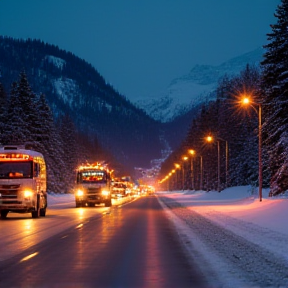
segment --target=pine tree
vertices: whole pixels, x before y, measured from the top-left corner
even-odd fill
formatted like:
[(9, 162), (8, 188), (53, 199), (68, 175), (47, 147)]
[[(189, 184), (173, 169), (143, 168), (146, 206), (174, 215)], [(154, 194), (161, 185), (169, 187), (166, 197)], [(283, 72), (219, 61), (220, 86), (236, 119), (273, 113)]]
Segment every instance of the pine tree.
[(20, 74), (17, 89), (20, 104), (23, 109), (23, 115), (20, 115), (24, 121), (24, 125), (23, 129), (26, 134), (26, 141), (30, 141), (33, 145), (37, 146), (38, 139), (38, 130), (40, 123), (41, 119), (37, 119), (37, 115), (38, 113), (36, 103), (37, 98), (31, 88), (26, 75), (23, 70)]
[(7, 143), (14, 144), (20, 144), (24, 145), (27, 141), (34, 145), (37, 140), (37, 134), (36, 130), (37, 126), (36, 119), (37, 121), (36, 95), (32, 91), (28, 82), (25, 72), (21, 72), (19, 77), (19, 81), (12, 84), (10, 95), (9, 104), (7, 110), (7, 115), (5, 115), (7, 118), (7, 128), (3, 135), (3, 140), (7, 145)]
[(63, 179), (63, 183), (65, 183), (64, 192), (66, 193), (70, 191), (75, 180), (75, 170), (77, 166), (78, 161), (77, 160), (77, 154), (76, 133), (76, 129), (72, 120), (67, 113), (60, 118), (60, 122), (59, 129), (60, 135), (62, 142), (63, 155), (62, 158), (65, 164), (65, 168), (62, 172)]
[(43, 154), (46, 160), (47, 168), (48, 191), (59, 192), (63, 192), (63, 186), (64, 186), (61, 182), (61, 171), (65, 171), (65, 164), (62, 158), (62, 156), (64, 153), (62, 149), (62, 144), (60, 134), (56, 129), (54, 121), (52, 112), (46, 101), (45, 95), (41, 94), (37, 102), (37, 111), (38, 123), (40, 124), (38, 128), (38, 139), (41, 143), (40, 150)]
[(21, 105), (20, 98), (18, 92), (17, 86), (17, 82), (13, 82), (11, 88), (9, 102), (7, 110), (6, 119), (6, 127), (4, 132), (3, 130), (2, 141), (3, 144), (12, 144), (23, 145), (26, 141), (27, 131), (24, 130), (25, 124), (25, 120), (23, 116), (24, 115), (23, 106)]
[(269, 166), (271, 173), (271, 192), (274, 196), (288, 189), (288, 138), (287, 134), (288, 128), (288, 119), (287, 115), (288, 107), (288, 89), (287, 91), (288, 76), (288, 0), (281, 0), (281, 4), (277, 7), (275, 15), (277, 19), (277, 23), (271, 26), (272, 32), (267, 34), (269, 43), (265, 46), (266, 50), (263, 61), (261, 64), (263, 69), (262, 84), (262, 95), (263, 109), (265, 120), (263, 127), (263, 131), (265, 136), (265, 143), (269, 156)]

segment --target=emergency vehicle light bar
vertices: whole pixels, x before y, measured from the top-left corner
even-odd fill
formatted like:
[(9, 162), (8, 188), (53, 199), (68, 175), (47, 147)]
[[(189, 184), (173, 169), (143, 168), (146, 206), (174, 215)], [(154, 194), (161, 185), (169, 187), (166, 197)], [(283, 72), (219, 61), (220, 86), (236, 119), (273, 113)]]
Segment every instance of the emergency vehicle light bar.
[(3, 153), (5, 154), (0, 154), (0, 161), (10, 160), (14, 161), (20, 160), (24, 161), (22, 160), (31, 160), (32, 158), (31, 156), (27, 154), (11, 153)]
[(111, 173), (113, 170), (112, 171), (108, 169), (107, 165), (104, 164), (104, 165), (98, 162), (94, 163), (96, 164), (92, 164), (86, 163), (88, 164), (83, 164), (77, 168), (79, 169), (77, 170), (94, 169), (104, 170)]

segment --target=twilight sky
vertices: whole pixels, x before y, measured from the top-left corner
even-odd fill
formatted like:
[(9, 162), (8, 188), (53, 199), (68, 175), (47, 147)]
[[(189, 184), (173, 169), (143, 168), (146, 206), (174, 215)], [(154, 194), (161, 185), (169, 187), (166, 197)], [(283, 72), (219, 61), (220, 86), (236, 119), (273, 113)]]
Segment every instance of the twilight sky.
[(155, 94), (166, 88), (173, 79), (188, 73), (195, 64), (206, 64), (217, 65), (231, 58), (253, 50), (267, 43), (266, 33), (272, 32), (269, 25), (276, 22), (274, 15), (275, 9), (281, 0), (80, 0), (0, 0), (0, 34), (16, 38), (25, 38), (39, 39), (65, 50), (69, 51), (92, 64), (105, 79), (118, 91), (130, 99), (141, 98)]

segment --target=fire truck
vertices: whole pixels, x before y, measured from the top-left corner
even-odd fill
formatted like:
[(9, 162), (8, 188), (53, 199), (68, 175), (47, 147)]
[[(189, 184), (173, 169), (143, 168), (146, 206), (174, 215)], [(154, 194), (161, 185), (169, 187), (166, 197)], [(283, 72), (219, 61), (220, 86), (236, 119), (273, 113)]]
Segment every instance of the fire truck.
[(104, 203), (106, 207), (110, 207), (112, 205), (111, 194), (111, 176), (112, 172), (104, 165), (100, 163), (94, 164), (89, 164), (81, 166), (77, 169), (76, 183), (75, 192), (75, 197), (76, 207), (88, 206), (91, 207), (95, 206), (95, 204), (100, 204)]
[(47, 185), (46, 178), (46, 166), (44, 158), (41, 153), (31, 150), (25, 149), (24, 146), (11, 146), (6, 146), (0, 147), (0, 214), (2, 219), (6, 219), (8, 212), (27, 213), (31, 213), (33, 218), (46, 215), (47, 201), (47, 194), (46, 189)]

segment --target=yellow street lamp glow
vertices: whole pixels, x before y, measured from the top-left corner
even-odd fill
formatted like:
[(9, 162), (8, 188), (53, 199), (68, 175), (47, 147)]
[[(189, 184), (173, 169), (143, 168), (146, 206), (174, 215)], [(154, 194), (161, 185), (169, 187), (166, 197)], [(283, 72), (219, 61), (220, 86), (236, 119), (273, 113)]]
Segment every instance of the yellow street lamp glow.
[(187, 156), (183, 156), (182, 158), (184, 161), (188, 160), (188, 157)]
[(180, 165), (176, 163), (174, 164), (176, 168), (176, 169), (180, 169)]
[(187, 151), (192, 155), (196, 154), (195, 153), (195, 150), (191, 149)]
[(213, 141), (213, 137), (211, 136), (207, 136), (206, 138), (207, 142), (212, 142)]
[(244, 97), (242, 100), (242, 102), (245, 106), (246, 105), (250, 103), (250, 99), (248, 97)]

